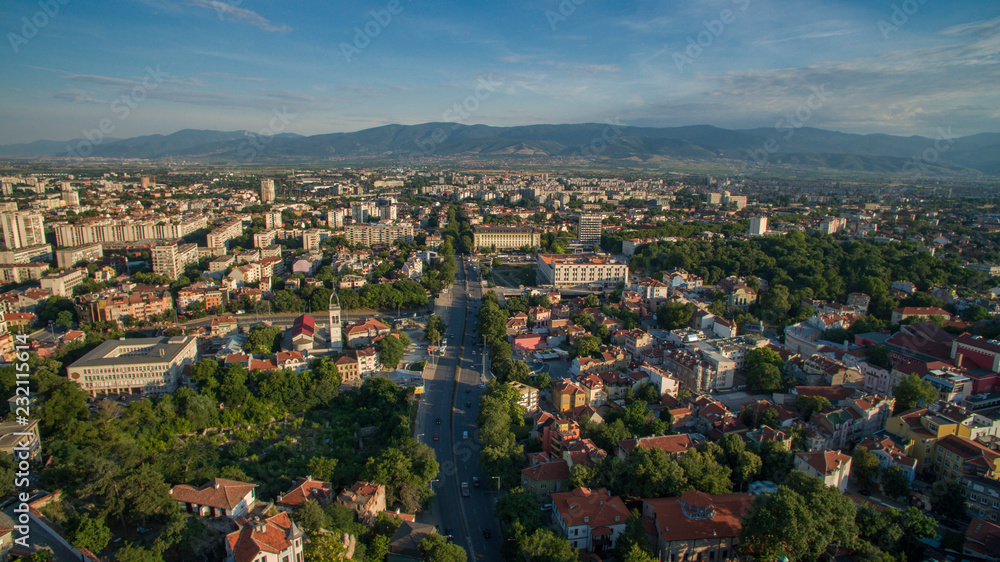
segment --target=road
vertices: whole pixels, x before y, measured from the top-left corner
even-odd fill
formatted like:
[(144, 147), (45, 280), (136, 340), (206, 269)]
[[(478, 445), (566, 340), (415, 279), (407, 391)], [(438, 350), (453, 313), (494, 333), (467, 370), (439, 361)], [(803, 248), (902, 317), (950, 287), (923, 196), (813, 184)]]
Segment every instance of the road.
[[(499, 555), (500, 528), (493, 516), (496, 480), (490, 481), (480, 468), (478, 458), (481, 447), (476, 428), (479, 399), (484, 391), (480, 387), (483, 365), (482, 346), (474, 344), (475, 319), (482, 294), (475, 271), (464, 260), (456, 275), (456, 283), (437, 300), (437, 313), (447, 324), (448, 350), (425, 375), (425, 392), (422, 397), (416, 425), (416, 432), (420, 440), (434, 449), (441, 467), (434, 489), (437, 495), (429, 510), (421, 515), (421, 521), (437, 525), (442, 534), (450, 531), (454, 542), (466, 548), (470, 560), (485, 561), (503, 560)], [(469, 482), (470, 497), (462, 497), (460, 492), (461, 482)], [(473, 486), (473, 477), (478, 477), (481, 484), (478, 488)], [(492, 538), (485, 539), (483, 529), (489, 529)], [(467, 430), (469, 439), (462, 437)]]

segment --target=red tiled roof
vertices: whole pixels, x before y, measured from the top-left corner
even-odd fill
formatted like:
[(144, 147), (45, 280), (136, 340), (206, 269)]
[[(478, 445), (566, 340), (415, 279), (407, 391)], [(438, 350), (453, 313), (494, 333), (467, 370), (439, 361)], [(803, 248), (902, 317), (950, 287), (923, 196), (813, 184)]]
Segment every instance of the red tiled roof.
[(619, 441), (619, 448), (623, 449), (626, 453), (630, 453), (636, 446), (651, 449), (659, 449), (669, 454), (684, 453), (694, 445), (689, 436), (685, 434), (674, 435), (653, 437), (647, 437), (636, 439), (627, 439)]
[(292, 489), (281, 497), (276, 503), (292, 507), (298, 506), (309, 500), (325, 500), (334, 496), (331, 483), (302, 478), (298, 480)]
[[(709, 495), (696, 492), (686, 492), (679, 498), (664, 498), (643, 500), (653, 509), (657, 534), (666, 540), (673, 541), (708, 539), (721, 539), (739, 536), (742, 526), (742, 520), (749, 510), (752, 499), (747, 493)], [(696, 507), (707, 504), (714, 508), (714, 514), (711, 518), (691, 519), (685, 513), (683, 503)]]
[(801, 459), (813, 468), (820, 474), (827, 475), (839, 469), (842, 465), (851, 461), (852, 458), (837, 451), (823, 450), (824, 451), (804, 452), (796, 453), (796, 457)]
[(281, 513), (265, 520), (261, 530), (257, 529), (254, 524), (242, 519), (236, 523), (243, 528), (227, 535), (226, 539), (234, 555), (235, 562), (253, 562), (261, 552), (276, 554), (283, 552), (291, 546), (289, 535), (293, 527), (293, 524), (287, 513)]
[(553, 508), (559, 513), (568, 528), (587, 524), (592, 528), (621, 524), (624, 524), (630, 514), (623, 501), (619, 497), (610, 495), (605, 488), (598, 489), (577, 488), (571, 491), (551, 494)]
[(540, 463), (522, 470), (522, 477), (537, 481), (564, 480), (569, 478), (569, 467), (566, 461), (561, 459), (556, 461)]
[(231, 510), (235, 508), (246, 495), (252, 492), (256, 485), (227, 479), (215, 478), (198, 489), (188, 485), (178, 485), (173, 487), (170, 492), (171, 498), (176, 501), (217, 508)]

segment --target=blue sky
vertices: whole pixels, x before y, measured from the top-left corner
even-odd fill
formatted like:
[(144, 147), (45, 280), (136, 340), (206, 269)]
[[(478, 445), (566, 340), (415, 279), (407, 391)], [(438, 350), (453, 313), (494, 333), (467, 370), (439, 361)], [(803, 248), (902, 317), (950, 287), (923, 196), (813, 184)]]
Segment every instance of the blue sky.
[(49, 0), (49, 16), (36, 0), (5, 0), (0, 7), (0, 27), (6, 39), (0, 49), (0, 144), (76, 138), (102, 125), (115, 137), (172, 132), (186, 128), (288, 132), (304, 134), (350, 131), (388, 124), (445, 121), (506, 125), (619, 121), (630, 125), (667, 126), (706, 124), (729, 128), (770, 127), (798, 111), (800, 124), (848, 132), (932, 136), (949, 125), (956, 136), (1000, 129), (1000, 5), (994, 0), (654, 0), (633, 1), (563, 0), (506, 1), (352, 0)]

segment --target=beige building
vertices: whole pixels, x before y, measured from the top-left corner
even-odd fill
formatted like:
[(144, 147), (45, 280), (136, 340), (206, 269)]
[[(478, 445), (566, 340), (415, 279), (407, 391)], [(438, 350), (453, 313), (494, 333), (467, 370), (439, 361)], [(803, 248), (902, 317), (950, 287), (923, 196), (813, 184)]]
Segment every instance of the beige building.
[(51, 246), (47, 244), (40, 244), (42, 245), (27, 246), (14, 250), (0, 251), (0, 264), (12, 264), (38, 262), (39, 263), (50, 263), (53, 255)]
[(273, 203), (276, 198), (276, 193), (274, 180), (269, 178), (265, 178), (261, 180), (261, 201), (265, 204)]
[(78, 225), (61, 225), (54, 227), (57, 247), (73, 247), (104, 242), (129, 242), (145, 240), (176, 240), (208, 225), (208, 216), (201, 214), (174, 222), (159, 221), (104, 220)]
[(743, 559), (738, 548), (743, 519), (748, 513), (753, 498), (749, 494), (743, 493), (710, 495), (690, 489), (678, 497), (642, 500), (642, 516), (655, 527), (655, 555), (658, 560), (668, 561), (689, 560), (708, 560), (722, 562)]
[(531, 227), (485, 226), (476, 226), (473, 231), (474, 245), (477, 250), (486, 249), (519, 249), (526, 246), (538, 248), (541, 244), (541, 231)]
[(242, 219), (237, 218), (229, 221), (211, 231), (207, 236), (207, 246), (216, 250), (228, 250), (229, 245), (229, 241), (242, 235), (243, 232)]
[(48, 290), (55, 296), (66, 297), (73, 297), (73, 288), (81, 284), (86, 277), (87, 270), (82, 268), (68, 270), (65, 272), (44, 277), (40, 281), (41, 288)]
[(84, 245), (62, 249), (55, 252), (56, 261), (59, 268), (66, 268), (71, 267), (80, 261), (95, 262), (101, 261), (104, 258), (102, 245), (98, 243)]
[(197, 339), (193, 337), (163, 337), (159, 338), (137, 338), (122, 340), (111, 340), (103, 343), (82, 357), (67, 368), (68, 377), (92, 396), (100, 394), (160, 394), (174, 391), (182, 384), (184, 367), (195, 363), (197, 359)]
[(414, 226), (409, 224), (364, 224), (362, 225), (353, 225), (345, 227), (345, 235), (349, 243), (368, 247), (376, 245), (388, 245), (399, 240), (412, 243), (415, 232)]
[(537, 267), (539, 284), (547, 285), (557, 288), (568, 288), (582, 286), (598, 286), (605, 290), (612, 289), (620, 282), (628, 285), (628, 264), (617, 259), (593, 254), (574, 255), (546, 254), (539, 254)]
[(175, 280), (182, 276), (186, 266), (198, 261), (197, 244), (154, 244), (151, 248), (153, 267), (153, 273), (164, 275), (170, 279)]
[(842, 492), (846, 491), (850, 475), (852, 458), (837, 451), (827, 450), (795, 453), (794, 468), (811, 476), (821, 479), (826, 486), (838, 488)]
[(28, 212), (0, 213), (0, 227), (2, 227), (4, 249), (13, 250), (29, 246), (36, 246), (45, 244), (43, 216), (38, 213)]

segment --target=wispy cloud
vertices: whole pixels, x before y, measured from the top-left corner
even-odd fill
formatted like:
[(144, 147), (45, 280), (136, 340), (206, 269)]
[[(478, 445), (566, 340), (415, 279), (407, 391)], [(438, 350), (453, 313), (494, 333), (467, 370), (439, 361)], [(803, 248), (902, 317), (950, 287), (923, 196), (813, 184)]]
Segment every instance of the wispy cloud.
[(276, 80), (261, 77), (241, 76), (236, 75), (226, 72), (204, 72), (199, 75), (210, 77), (239, 82), (256, 83), (274, 83)]
[(270, 32), (289, 32), (292, 28), (287, 25), (274, 25), (270, 21), (254, 11), (236, 6), (226, 2), (215, 0), (187, 0), (188, 4), (198, 7), (215, 11), (220, 18), (245, 23)]
[(855, 34), (860, 31), (856, 29), (844, 29), (840, 30), (807, 33), (781, 38), (766, 40), (758, 40), (751, 43), (754, 45), (769, 45), (791, 41), (817, 39), (841, 36)]

